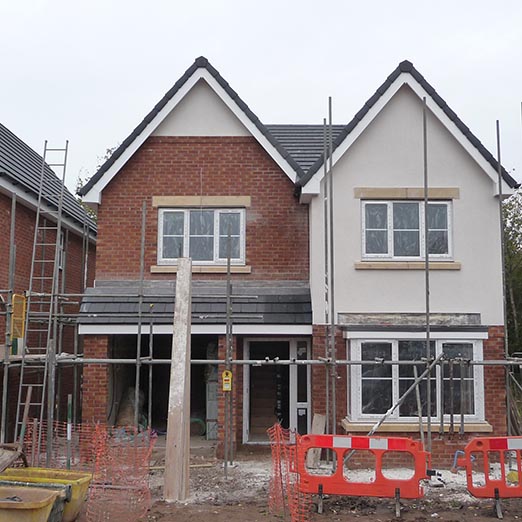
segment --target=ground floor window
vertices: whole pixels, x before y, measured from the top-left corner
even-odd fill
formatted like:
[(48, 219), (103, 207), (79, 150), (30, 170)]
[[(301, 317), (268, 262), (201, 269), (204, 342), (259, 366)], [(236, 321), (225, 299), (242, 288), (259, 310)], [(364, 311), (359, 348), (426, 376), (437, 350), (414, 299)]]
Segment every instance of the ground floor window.
[[(361, 365), (351, 365), (351, 416), (354, 421), (375, 419), (379, 418), (391, 408), (414, 382), (414, 365), (406, 363), (425, 359), (427, 354), (426, 341), (421, 339), (396, 339), (392, 340), (376, 339), (350, 340), (350, 351), (352, 360), (361, 361)], [(439, 365), (432, 371), (430, 380), (431, 398), (431, 418), (440, 419), (442, 414), (447, 421), (453, 415), (459, 415), (463, 412), (466, 420), (475, 421), (484, 420), (483, 392), (483, 370), (481, 366), (469, 364), (469, 361), (482, 360), (482, 341), (478, 340), (436, 340), (430, 341), (430, 357), (436, 357), (443, 352), (445, 361), (444, 365)], [(389, 419), (408, 421), (418, 420), (418, 408), (416, 392), (411, 392)], [(428, 379), (424, 379), (419, 388), (423, 418), (428, 416), (427, 392)], [(401, 364), (392, 365), (388, 364), (364, 364), (364, 361), (396, 361)], [(419, 375), (424, 371), (425, 367), (418, 365), (417, 369)]]

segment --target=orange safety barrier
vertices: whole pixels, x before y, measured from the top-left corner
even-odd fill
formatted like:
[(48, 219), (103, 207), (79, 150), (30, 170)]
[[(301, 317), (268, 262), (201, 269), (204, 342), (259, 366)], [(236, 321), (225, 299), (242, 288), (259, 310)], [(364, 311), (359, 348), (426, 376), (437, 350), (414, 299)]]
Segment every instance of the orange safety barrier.
[[(300, 479), (300, 488), (302, 492), (314, 494), (330, 494), (352, 496), (363, 496), (393, 498), (419, 498), (423, 496), (424, 492), (420, 482), (428, 477), (428, 453), (424, 451), (422, 444), (409, 438), (399, 438), (329, 435), (304, 435), (300, 440), (297, 446), (298, 457), (297, 462)], [(357, 450), (365, 450), (371, 452), (375, 458), (375, 479), (370, 482), (360, 482), (348, 480), (344, 472), (344, 463), (350, 459)], [(414, 468), (412, 476), (405, 479), (389, 478), (384, 475), (382, 467), (384, 455), (390, 452), (401, 452), (414, 458)], [(336, 466), (330, 475), (319, 474), (308, 470), (306, 464), (307, 452), (314, 448), (330, 449), (336, 456)]]
[(522, 497), (522, 464), (521, 460), (522, 446), (522, 437), (478, 437), (471, 440), (464, 449), (464, 456), (457, 459), (458, 466), (466, 469), (467, 487), (470, 494), (478, 498), (509, 498)]

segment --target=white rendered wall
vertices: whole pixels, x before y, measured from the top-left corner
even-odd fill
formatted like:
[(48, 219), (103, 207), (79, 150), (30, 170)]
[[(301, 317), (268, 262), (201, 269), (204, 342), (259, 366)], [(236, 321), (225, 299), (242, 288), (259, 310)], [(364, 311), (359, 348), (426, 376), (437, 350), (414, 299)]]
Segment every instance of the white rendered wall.
[[(337, 313), (393, 312), (398, 313), (425, 312), (425, 276), (423, 270), (355, 270), (354, 263), (362, 261), (361, 238), (361, 200), (354, 198), (354, 187), (423, 187), (422, 101), (408, 87), (403, 86), (334, 167), (334, 189), (335, 297)], [(503, 324), (499, 218), (498, 201), (493, 195), (493, 182), (477, 165), (437, 119), (430, 113), (428, 119), (429, 187), (459, 187), (460, 199), (453, 200), (453, 259), (463, 265), (460, 271), (430, 271), (431, 312), (481, 313), (481, 324), (494, 325)], [(310, 205), (311, 281), (314, 324), (324, 323), (324, 298), (323, 283), (324, 261), (323, 224), (323, 194), (313, 198)]]
[(249, 136), (250, 133), (204, 80), (200, 80), (195, 85), (152, 134), (152, 136)]

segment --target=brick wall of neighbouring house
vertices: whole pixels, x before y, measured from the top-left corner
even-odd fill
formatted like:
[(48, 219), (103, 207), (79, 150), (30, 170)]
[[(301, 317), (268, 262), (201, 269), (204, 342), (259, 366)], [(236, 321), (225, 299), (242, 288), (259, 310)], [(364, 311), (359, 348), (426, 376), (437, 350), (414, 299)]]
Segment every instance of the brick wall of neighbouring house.
[[(16, 259), (14, 285), (14, 292), (23, 293), (29, 289), (29, 285), (36, 213), (25, 206), (18, 200), (15, 213), (15, 231)], [(66, 250), (65, 289), (67, 293), (81, 293), (83, 289), (83, 269), (82, 260), (83, 244), (82, 237), (69, 231), (67, 238)], [(12, 208), (10, 196), (0, 193), (0, 229), (3, 233), (0, 251), (0, 290), (8, 290), (11, 212)], [(14, 367), (9, 371), (8, 394), (8, 435), (7, 440), (11, 440), (10, 436), (14, 429), (19, 382), (19, 370)], [(71, 368), (61, 368), (60, 384), (61, 394), (57, 403), (59, 407), (57, 418), (62, 421), (66, 419), (66, 408), (67, 394), (73, 392), (73, 372)], [(73, 326), (65, 326), (63, 330), (63, 350), (72, 354), (74, 350), (73, 339)], [(89, 252), (87, 285), (93, 285), (95, 269), (95, 247), (91, 243)], [(0, 315), (0, 345), (5, 344), (5, 315)], [(74, 314), (78, 309), (78, 304), (65, 306), (64, 312)], [(36, 382), (37, 378), (30, 375), (26, 382)], [(5, 313), (5, 307), (0, 303), (0, 313)], [(80, 300), (72, 297), (71, 302), (76, 303)], [(0, 369), (0, 381), (2, 378), (3, 369)], [(81, 375), (81, 367), (77, 370)]]
[[(83, 370), (83, 384), (82, 388), (83, 392), (82, 403), (82, 422), (86, 423), (97, 422), (105, 423), (107, 421), (108, 401), (109, 369), (107, 365), (95, 364), (85, 364)], [(84, 356), (87, 358), (108, 358), (109, 354), (109, 337), (105, 335), (89, 335), (84, 337)]]
[[(15, 278), (14, 291), (21, 293), (28, 289), (30, 276), (35, 222), (36, 216), (34, 211), (29, 209), (18, 202), (15, 217), (15, 233), (16, 255)], [(65, 289), (67, 293), (81, 293), (83, 284), (82, 259), (83, 243), (81, 237), (69, 231), (66, 247)], [(0, 251), (0, 289), (6, 290), (8, 285), (10, 239), (9, 235), (11, 219), (11, 198), (0, 193), (0, 228), (3, 232), (2, 247)], [(89, 248), (88, 273), (88, 286), (92, 285), (94, 278), (96, 257), (94, 244)], [(5, 316), (0, 316), (0, 344), (4, 344), (5, 336)], [(65, 311), (73, 313), (77, 310), (77, 306), (68, 306)], [(0, 311), (5, 312), (4, 307), (0, 304)], [(71, 300), (77, 302), (78, 298)]]
[[(308, 281), (308, 207), (300, 204), (293, 194), (293, 183), (252, 137), (151, 137), (140, 148), (104, 190), (98, 216), (97, 279), (135, 279), (139, 276), (142, 202), (146, 201), (147, 209), (145, 272), (149, 279), (174, 279), (174, 274), (150, 274), (150, 266), (157, 263), (158, 209), (152, 207), (152, 196), (251, 196), (251, 206), (246, 209), (246, 264), (252, 267), (252, 274), (235, 274), (235, 278), (256, 280), (271, 279)], [(224, 277), (222, 275), (194, 274), (194, 278), (207, 279)]]
[[(469, 440), (476, 437), (503, 436), (507, 435), (506, 397), (505, 367), (484, 365), (484, 384), (485, 418), (494, 431), (486, 433), (477, 433), (467, 432), (463, 435), (459, 435), (458, 426), (455, 434), (446, 433), (441, 437), (438, 432), (439, 426), (437, 422), (432, 423), (432, 464), (434, 468), (449, 469), (452, 465), (456, 450), (463, 450)], [(483, 354), (484, 360), (504, 360), (504, 328), (500, 326), (490, 326), (487, 339), (483, 341)], [(322, 412), (321, 394), (324, 394), (324, 387), (321, 383), (319, 369), (315, 369), (320, 382), (313, 380), (314, 395), (318, 396), (317, 404), (321, 405), (317, 410), (314, 402), (314, 411)], [(378, 432), (376, 435), (390, 437), (411, 437), (419, 440), (419, 432)], [(317, 344), (317, 354), (324, 353), (321, 334), (322, 330), (318, 331), (318, 339), (316, 343), (316, 332), (318, 327), (314, 327), (314, 351)], [(339, 372), (342, 383), (347, 381), (346, 371)], [(339, 421), (346, 415), (347, 409), (343, 412), (338, 410)], [(459, 424), (459, 416), (455, 415), (455, 423)], [(346, 398), (346, 385), (343, 392)], [(358, 432), (353, 434), (362, 435), (366, 434)]]

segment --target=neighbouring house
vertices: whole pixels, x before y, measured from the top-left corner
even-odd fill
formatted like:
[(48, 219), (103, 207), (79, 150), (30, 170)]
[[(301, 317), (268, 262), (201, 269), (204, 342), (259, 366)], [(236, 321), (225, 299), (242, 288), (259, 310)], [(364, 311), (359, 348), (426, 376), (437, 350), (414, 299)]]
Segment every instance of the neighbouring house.
[[(264, 125), (203, 56), (194, 63), (81, 190), (81, 195), (98, 209), (96, 282), (83, 301), (80, 325), (86, 357), (135, 359), (138, 347), (142, 356), (170, 359), (176, 270), (179, 257), (193, 258), (192, 359), (223, 359), (225, 347), (225, 286), (227, 239), (231, 237), (234, 359), (317, 359), (325, 355), (323, 126), (319, 125)], [(460, 361), (504, 358), (497, 162), (412, 65), (405, 61), (394, 71), (348, 125), (333, 125), (334, 236), (336, 357), (342, 360), (417, 360), (424, 355), (424, 243), (428, 240), (431, 262), (432, 351)], [(241, 365), (234, 368), (234, 439), (238, 445), (267, 442), (266, 430), (275, 420), (302, 433), (310, 430), (313, 413), (325, 413), (325, 368), (318, 366), (280, 366)], [(463, 410), (465, 437), (478, 433), (506, 433), (504, 369), (458, 364), (453, 379), (438, 370), (432, 375), (432, 422), (449, 430), (451, 401), (456, 424)], [(336, 379), (337, 431), (364, 434), (414, 380), (412, 366), (339, 366)], [(114, 422), (121, 399), (136, 380), (134, 365), (84, 366), (83, 420)], [(224, 403), (216, 365), (193, 364), (191, 372), (191, 416), (205, 422), (208, 437), (223, 439)], [(151, 372), (141, 369), (140, 385), (152, 408), (152, 426), (166, 427), (169, 366), (154, 365)], [(416, 402), (410, 399), (384, 425), (382, 431), (404, 435), (418, 431)], [(427, 99), (429, 206), (423, 207), (423, 97)], [(434, 455), (443, 460), (463, 445), (461, 438), (443, 436), (434, 441)], [(517, 183), (502, 169), (504, 195)], [(142, 207), (145, 211), (144, 254), (141, 249)], [(142, 307), (138, 314), (140, 286), (143, 290)], [(425, 387), (420, 390), (426, 416)], [(423, 233), (425, 219), (428, 223), (428, 238)], [(140, 284), (140, 260), (145, 270)]]
[[(42, 171), (42, 157), (8, 129), (0, 123), (0, 227), (2, 234), (0, 253), (0, 340), (3, 361), (6, 336), (6, 308), (9, 291), (23, 296), (29, 290), (39, 188)], [(75, 197), (65, 188), (63, 199), (60, 255), (61, 293), (82, 294), (86, 285), (91, 285), (94, 277), (96, 224)], [(62, 182), (46, 163), (43, 171), (45, 183), (41, 207), (45, 211), (56, 211)], [(8, 408), (7, 415), (10, 434), (13, 427), (18, 393), (20, 360), (15, 357), (11, 360), (8, 384)], [(74, 335), (71, 328), (60, 327), (63, 334), (61, 348), (64, 352), (73, 353)], [(63, 395), (72, 392), (71, 369), (64, 369), (60, 374)], [(50, 225), (46, 241), (51, 245), (55, 240), (54, 231), (56, 219), (50, 213), (48, 219)], [(14, 256), (13, 286), (9, 280), (9, 258), (12, 251)], [(20, 354), (21, 345), (16, 343), (22, 339), (13, 338), (12, 355)], [(66, 312), (73, 314), (78, 311), (78, 306), (69, 305)], [(78, 303), (79, 295), (70, 300)], [(66, 400), (61, 403), (65, 412)], [(10, 228), (14, 223), (13, 236)]]

